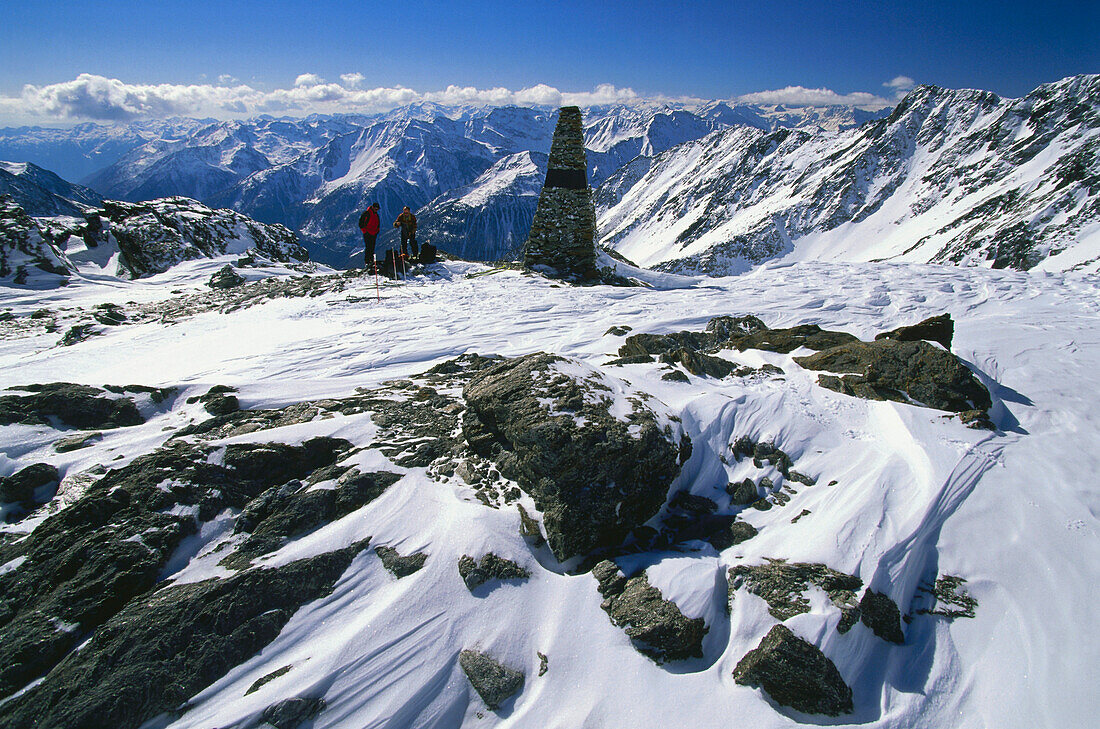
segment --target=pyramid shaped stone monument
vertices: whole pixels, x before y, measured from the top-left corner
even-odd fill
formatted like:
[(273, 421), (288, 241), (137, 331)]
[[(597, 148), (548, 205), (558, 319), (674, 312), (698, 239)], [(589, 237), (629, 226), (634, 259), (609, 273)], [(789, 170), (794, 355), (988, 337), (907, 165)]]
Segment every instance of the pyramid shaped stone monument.
[(525, 248), (524, 267), (552, 277), (574, 282), (590, 282), (600, 279), (596, 264), (595, 234), (596, 230), (594, 205), (587, 179), (582, 117), (580, 109), (574, 105), (560, 109), (551, 147), (547, 174)]

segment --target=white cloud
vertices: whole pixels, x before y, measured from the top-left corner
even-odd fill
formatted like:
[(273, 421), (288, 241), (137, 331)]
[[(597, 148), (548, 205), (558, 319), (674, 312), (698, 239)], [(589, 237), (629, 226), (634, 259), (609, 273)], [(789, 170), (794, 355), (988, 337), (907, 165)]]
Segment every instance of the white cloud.
[(316, 74), (310, 73), (304, 73), (297, 77), (294, 83), (294, 87), (309, 87), (321, 85), (325, 83), (325, 80)]
[(342, 74), (340, 77), (345, 87), (349, 88), (356, 88), (366, 78), (360, 73), (357, 72), (353, 73)]
[(899, 92), (903, 92), (913, 89), (916, 85), (915, 81), (911, 78), (906, 76), (898, 76), (893, 79), (883, 84), (884, 87), (894, 89)]
[(804, 106), (820, 106), (843, 105), (880, 107), (890, 105), (894, 102), (868, 92), (855, 92), (843, 95), (825, 88), (811, 89), (800, 86), (789, 86), (783, 89), (752, 93), (740, 96), (737, 100), (743, 103), (767, 105)]
[[(239, 79), (238, 79), (230, 74), (220, 74), (217, 80), (219, 85), (230, 85), (239, 83)], [(202, 77), (205, 78), (205, 75)]]
[[(695, 104), (699, 99), (641, 95), (632, 89), (602, 83), (590, 91), (565, 92), (543, 83), (517, 90), (451, 85), (441, 90), (423, 93), (404, 87), (359, 88), (365, 78), (359, 73), (342, 74), (340, 83), (327, 82), (317, 74), (303, 73), (290, 88), (267, 90), (241, 83), (227, 74), (220, 77), (218, 82), (187, 85), (163, 84), (136, 84), (86, 73), (71, 81), (42, 86), (26, 85), (19, 97), (0, 97), (0, 123), (55, 123), (75, 120), (122, 121), (178, 115), (221, 118), (244, 117), (261, 113), (300, 115), (311, 113), (382, 113), (407, 104), (426, 101), (447, 105), (461, 104), (538, 106), (629, 104), (645, 102)], [(785, 89), (749, 94), (737, 100), (748, 103), (798, 105), (850, 104), (882, 107), (892, 102), (870, 93), (838, 94), (827, 89), (808, 89), (796, 86)]]

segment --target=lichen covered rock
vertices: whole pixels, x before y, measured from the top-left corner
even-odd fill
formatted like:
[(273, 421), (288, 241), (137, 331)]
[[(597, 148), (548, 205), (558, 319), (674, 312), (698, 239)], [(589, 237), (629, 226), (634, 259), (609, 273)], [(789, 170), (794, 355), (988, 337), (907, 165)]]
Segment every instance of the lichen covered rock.
[(501, 663), (484, 653), (468, 649), (460, 652), (459, 659), (460, 666), (472, 685), (489, 709), (495, 710), (512, 696), (522, 690), (525, 680), (524, 674)]

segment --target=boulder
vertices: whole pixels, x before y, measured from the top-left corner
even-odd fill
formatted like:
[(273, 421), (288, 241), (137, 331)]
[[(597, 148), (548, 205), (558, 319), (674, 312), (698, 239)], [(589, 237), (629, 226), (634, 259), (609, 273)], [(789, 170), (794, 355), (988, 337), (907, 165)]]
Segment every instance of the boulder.
[(770, 614), (778, 620), (786, 620), (796, 615), (809, 612), (810, 604), (805, 594), (810, 585), (815, 585), (825, 592), (842, 611), (852, 612), (854, 617), (859, 617), (855, 593), (862, 585), (861, 578), (834, 570), (822, 564), (812, 563), (790, 563), (775, 559), (760, 565), (739, 565), (729, 570), (728, 576), (731, 604), (735, 591), (743, 585), (751, 593), (765, 600)]
[(10, 502), (19, 503), (29, 508), (36, 503), (35, 490), (48, 485), (56, 485), (60, 480), (59, 470), (55, 466), (45, 463), (36, 463), (22, 469), (10, 476), (0, 478), (0, 502)]
[(639, 651), (660, 663), (703, 656), (702, 641), (708, 629), (703, 618), (688, 619), (675, 603), (664, 599), (659, 589), (649, 584), (645, 573), (627, 579), (613, 562), (606, 560), (593, 567), (593, 576), (597, 578), (600, 593), (605, 598), (601, 605), (616, 626), (623, 627)]
[(846, 394), (867, 399), (913, 403), (936, 409), (958, 412), (977, 410), (984, 412), (991, 406), (991, 398), (987, 390), (956, 356), (925, 341), (900, 341), (893, 339), (883, 339), (872, 342), (856, 342), (843, 345), (806, 357), (796, 357), (794, 361), (806, 369), (848, 374), (840, 376), (820, 375), (818, 382), (821, 386)]
[(732, 673), (736, 683), (763, 689), (776, 703), (793, 708), (803, 713), (836, 716), (853, 711), (852, 691), (845, 683), (834, 663), (814, 645), (798, 637), (784, 625), (778, 624), (773, 627), (757, 647), (745, 655)]
[(868, 589), (864, 594), (860, 602), (860, 620), (866, 625), (878, 636), (890, 642), (898, 644), (904, 643), (905, 638), (901, 628), (901, 616), (898, 607), (887, 595)]
[(314, 718), (327, 706), (323, 698), (293, 698), (278, 702), (266, 708), (261, 714), (261, 719), (277, 729), (296, 729), (305, 722)]
[(206, 284), (211, 288), (218, 289), (227, 289), (236, 287), (245, 283), (246, 279), (237, 273), (230, 264), (227, 264), (212, 275)]
[(500, 473), (533, 497), (542, 515), (547, 541), (559, 561), (618, 544), (635, 528), (656, 515), (667, 498), (669, 487), (678, 474), (687, 443), (671, 427), (672, 420), (666, 413), (663, 418), (640, 396), (629, 396), (629, 414), (618, 417), (609, 413), (614, 396), (601, 374), (581, 363), (542, 353), (499, 362), (474, 374), (463, 391), (469, 409), (463, 421), (463, 433), (472, 451), (497, 463)]
[(489, 709), (495, 710), (512, 696), (522, 690), (525, 680), (524, 674), (501, 663), (484, 653), (473, 650), (462, 650), (459, 656), (459, 664), (473, 687)]

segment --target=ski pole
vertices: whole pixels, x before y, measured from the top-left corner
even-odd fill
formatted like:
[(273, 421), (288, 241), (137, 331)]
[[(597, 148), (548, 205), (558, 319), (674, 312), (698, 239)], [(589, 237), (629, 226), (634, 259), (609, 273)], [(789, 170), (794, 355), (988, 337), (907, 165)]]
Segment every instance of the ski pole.
[(376, 283), (376, 295), (379, 304), (380, 302), (380, 289), (378, 269), (377, 262), (372, 255), (372, 266), (374, 270)]

